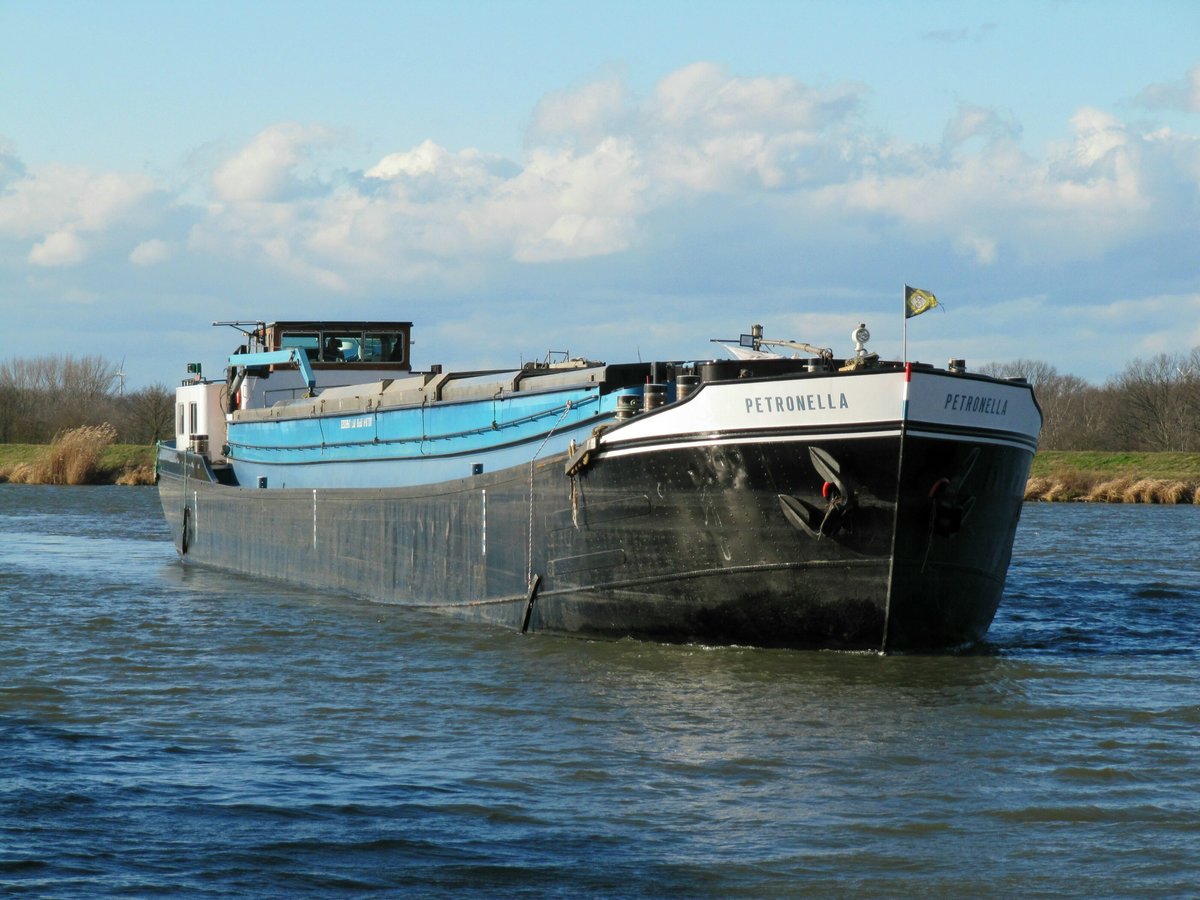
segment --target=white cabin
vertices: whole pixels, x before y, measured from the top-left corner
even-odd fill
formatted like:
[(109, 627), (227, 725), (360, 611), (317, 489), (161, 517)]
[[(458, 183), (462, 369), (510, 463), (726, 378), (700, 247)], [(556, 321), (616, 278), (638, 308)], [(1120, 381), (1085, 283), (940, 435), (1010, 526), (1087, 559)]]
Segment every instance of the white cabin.
[(186, 449), (206, 456), (213, 462), (225, 462), (224, 447), (226, 440), (226, 410), (228, 406), (228, 389), (225, 381), (209, 382), (203, 380), (184, 384), (176, 389), (175, 442), (176, 449)]

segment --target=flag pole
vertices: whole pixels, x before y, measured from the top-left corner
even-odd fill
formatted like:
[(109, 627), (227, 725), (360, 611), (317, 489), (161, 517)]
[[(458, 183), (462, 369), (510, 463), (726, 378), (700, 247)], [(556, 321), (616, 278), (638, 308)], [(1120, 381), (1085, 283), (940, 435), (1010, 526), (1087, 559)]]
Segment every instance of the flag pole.
[(908, 319), (907, 300), (907, 284), (903, 285), (905, 298), (903, 306), (903, 360), (907, 365), (907, 323)]

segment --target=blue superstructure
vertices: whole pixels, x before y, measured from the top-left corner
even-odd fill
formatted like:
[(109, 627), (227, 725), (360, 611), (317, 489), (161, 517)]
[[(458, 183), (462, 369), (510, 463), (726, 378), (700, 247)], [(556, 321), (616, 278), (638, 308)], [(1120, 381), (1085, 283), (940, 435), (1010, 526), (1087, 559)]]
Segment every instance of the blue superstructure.
[(608, 367), (601, 363), (567, 359), (528, 364), (519, 369), (443, 373), (438, 365), (416, 374), (409, 363), (411, 325), (407, 322), (321, 322), (231, 323), (251, 339), (228, 356), (226, 384), (198, 380), (181, 387), (176, 445), (207, 448), (218, 473), (235, 485), (277, 488), (362, 488), (430, 485), (529, 464), (537, 458), (567, 452), (573, 442), (584, 443), (596, 427), (614, 421), (622, 395), (641, 397), (648, 366)]

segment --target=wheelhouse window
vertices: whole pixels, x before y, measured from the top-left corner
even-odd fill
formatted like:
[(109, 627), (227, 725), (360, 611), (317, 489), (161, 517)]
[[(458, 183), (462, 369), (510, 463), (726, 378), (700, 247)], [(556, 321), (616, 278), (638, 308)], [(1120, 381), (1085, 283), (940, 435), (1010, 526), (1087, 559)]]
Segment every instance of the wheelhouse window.
[(406, 360), (405, 336), (403, 332), (374, 332), (365, 334), (363, 342), (363, 359), (369, 361), (404, 363)]
[(328, 322), (307, 322), (303, 323), (275, 323), (267, 328), (265, 346), (270, 349), (301, 348), (312, 363), (362, 365), (408, 369), (409, 363), (410, 323)]
[(285, 332), (281, 336), (279, 349), (290, 349), (294, 347), (304, 350), (309, 361), (318, 361), (320, 352), (320, 333)]
[(329, 362), (359, 362), (363, 361), (362, 352), (363, 336), (361, 332), (324, 332), (322, 339), (322, 361)]

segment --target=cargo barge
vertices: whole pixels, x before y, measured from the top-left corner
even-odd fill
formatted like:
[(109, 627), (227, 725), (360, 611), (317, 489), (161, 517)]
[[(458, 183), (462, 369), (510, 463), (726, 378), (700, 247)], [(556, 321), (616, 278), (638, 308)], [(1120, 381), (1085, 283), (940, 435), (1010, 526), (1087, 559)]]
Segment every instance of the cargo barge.
[(245, 337), (219, 379), (206, 380), (197, 367), (177, 390), (176, 438), (158, 447), (158, 483), (163, 510), (182, 561), (534, 632), (675, 642), (887, 651), (955, 648), (983, 638), (1001, 600), (1025, 485), (1042, 424), (1029, 384), (971, 373), (960, 360), (945, 367), (880, 359), (865, 348), (870, 334), (860, 325), (845, 357), (805, 343), (766, 340), (759, 326), (728, 345), (735, 358), (609, 364), (562, 355), (501, 371), (413, 370), (410, 322), (293, 321), (232, 323)]

